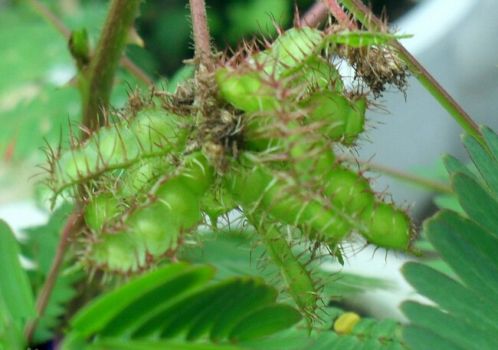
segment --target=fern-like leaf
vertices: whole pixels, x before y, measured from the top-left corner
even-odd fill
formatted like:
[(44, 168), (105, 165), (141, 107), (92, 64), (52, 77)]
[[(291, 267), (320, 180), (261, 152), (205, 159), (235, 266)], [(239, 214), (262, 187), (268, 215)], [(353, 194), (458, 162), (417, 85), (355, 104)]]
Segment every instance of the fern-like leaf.
[[(63, 345), (63, 349), (79, 349), (87, 346), (91, 349), (118, 348), (124, 339), (138, 344), (133, 349), (156, 349), (170, 341), (177, 341), (178, 345), (162, 348), (195, 349), (225, 349), (221, 345), (227, 346), (243, 340), (249, 340), (267, 336), (288, 328), (300, 321), (301, 315), (297, 310), (290, 306), (276, 302), (277, 291), (259, 279), (248, 277), (236, 277), (212, 284), (214, 269), (208, 266), (198, 266), (179, 263), (166, 266), (141, 276), (125, 285), (104, 295), (80, 311), (70, 322), (71, 330)], [(220, 345), (209, 347), (210, 341)], [(197, 346), (190, 347), (189, 343)]]
[(407, 279), (420, 293), (434, 302), (435, 307), (409, 301), (401, 307), (412, 323), (404, 331), (404, 338), (412, 349), (477, 349), (482, 350), (498, 348), (498, 272), (498, 258), (496, 254), (498, 250), (498, 172), (498, 137), (491, 129), (483, 128), (487, 145), (483, 146), (475, 139), (469, 136), (464, 137), (463, 142), (474, 164), (479, 172), (479, 177), (472, 174), (453, 158), (446, 158), (447, 169), (452, 180), (452, 185), (460, 204), (465, 211), (465, 215), (444, 209), (426, 223), (427, 237), (441, 256), (443, 261), (450, 266), (455, 278), (418, 263), (409, 263), (404, 266), (404, 274)]

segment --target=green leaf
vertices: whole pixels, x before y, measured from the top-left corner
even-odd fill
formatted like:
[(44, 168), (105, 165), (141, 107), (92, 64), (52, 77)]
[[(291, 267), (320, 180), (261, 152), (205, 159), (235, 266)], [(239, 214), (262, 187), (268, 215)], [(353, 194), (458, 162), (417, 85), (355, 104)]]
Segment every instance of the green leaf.
[(483, 126), (482, 128), (481, 126), (481, 131), (488, 146), (495, 159), (498, 159), (498, 135), (491, 129), (489, 127)]
[(498, 163), (495, 158), (489, 155), (488, 153), (474, 137), (470, 136), (465, 136), (463, 139), (463, 143), (473, 162), (476, 166), (484, 180), (488, 184), (489, 188), (494, 195), (498, 195)]
[(2, 220), (0, 220), (0, 298), (14, 321), (18, 326), (22, 326), (26, 321), (36, 315), (33, 296), (28, 278), (20, 263), (20, 250), (17, 242), (9, 226)]
[(420, 350), (424, 349), (453, 350), (470, 350), (461, 347), (447, 340), (433, 332), (425, 328), (422, 328), (411, 325), (403, 329), (403, 337), (410, 345), (412, 350), (420, 349)]
[(443, 158), (444, 166), (445, 164), (446, 169), (450, 176), (455, 174), (458, 173), (462, 173), (467, 175), (472, 178), (476, 179), (475, 175), (459, 160), (456, 158), (450, 155), (445, 155)]
[(301, 314), (293, 308), (287, 305), (272, 305), (259, 309), (247, 316), (236, 325), (230, 333), (229, 338), (234, 341), (241, 341), (249, 339), (259, 338), (286, 329), (301, 320)]
[[(91, 344), (91, 348), (100, 349), (102, 339), (119, 344), (120, 339), (135, 340), (161, 340), (174, 339), (180, 341), (178, 349), (182, 348), (189, 349), (187, 344), (205, 344), (206, 349), (210, 349), (205, 339), (210, 338), (212, 343), (220, 344), (236, 338), (252, 339), (272, 334), (290, 327), (301, 319), (300, 313), (294, 308), (276, 302), (278, 293), (260, 279), (249, 277), (235, 277), (215, 283), (211, 283), (214, 271), (210, 266), (194, 266), (182, 263), (163, 266), (155, 271), (146, 274), (98, 298), (79, 312), (70, 323), (72, 329), (63, 343), (63, 350), (83, 348), (87, 342)], [(151, 343), (143, 349), (153, 348), (156, 343)]]
[(415, 263), (407, 263), (403, 268), (404, 276), (416, 289), (420, 293), (435, 302), (437, 306), (426, 306), (411, 302), (404, 303), (402, 308), (412, 324), (403, 330), (403, 337), (413, 350), (433, 348), (442, 349), (498, 349), (498, 343), (498, 264), (498, 200), (496, 196), (498, 188), (498, 159), (496, 155), (498, 139), (495, 133), (487, 128), (482, 128), (483, 135), (490, 149), (486, 151), (476, 140), (469, 136), (462, 138), (465, 146), (479, 172), (475, 174), (454, 158), (447, 157), (445, 162), (452, 179), (452, 186), (465, 213), (461, 215), (448, 210), (443, 210), (425, 223), (426, 236), (442, 259), (451, 269), (454, 277), (450, 277), (429, 267)]
[(102, 339), (84, 349), (89, 350), (243, 350), (241, 348), (230, 345), (204, 344), (182, 343), (178, 341), (156, 340), (135, 340), (131, 341), (126, 339)]
[(493, 235), (498, 238), (498, 201), (488, 193), (489, 192), (478, 183), (470, 177), (466, 175), (457, 173), (452, 177), (452, 185), (456, 193), (461, 206), (473, 221), (481, 225), (488, 230)]
[[(60, 238), (60, 233), (67, 217), (73, 209), (71, 205), (64, 204), (52, 214), (47, 224), (41, 226), (29, 228), (24, 230), (26, 237), (21, 244), (22, 254), (35, 264), (37, 268), (29, 273), (32, 286), (35, 293), (39, 292), (49, 272)], [(59, 326), (62, 321), (62, 317), (66, 310), (67, 304), (74, 298), (77, 293), (73, 286), (84, 277), (84, 275), (81, 268), (74, 264), (74, 256), (68, 255), (64, 262), (59, 275), (57, 279), (47, 306), (43, 315), (38, 321), (33, 339), (35, 343), (43, 343), (53, 338), (55, 329)]]
[[(429, 221), (426, 226), (429, 233), (428, 238), (444, 259), (466, 285), (491, 303), (495, 303), (498, 293), (498, 257), (496, 253), (498, 250), (498, 239), (488, 233), (475, 223), (455, 213), (446, 211), (442, 211), (435, 219)], [(496, 321), (498, 324), (498, 305), (495, 305), (496, 311)]]
[[(413, 302), (407, 302), (403, 304), (402, 309), (406, 316), (413, 320), (412, 324), (431, 330), (441, 337), (454, 344), (461, 346), (466, 349), (492, 349), (496, 342), (496, 333), (480, 329), (471, 324), (466, 320), (461, 318), (457, 318), (436, 308)], [(471, 333), (468, 329), (472, 329)]]
[(496, 329), (498, 325), (496, 321), (497, 315), (493, 310), (493, 306), (489, 310), (489, 303), (483, 303), (478, 295), (446, 275), (422, 264), (416, 263), (408, 263), (403, 266), (402, 271), (408, 282), (415, 287), (418, 292), (432, 300), (444, 309), (457, 317), (468, 320), (472, 324), (484, 324), (492, 329)]
[(71, 321), (71, 327), (84, 337), (97, 333), (107, 327), (107, 332), (113, 333), (113, 329), (123, 329), (146, 312), (154, 309), (157, 303), (167, 298), (168, 294), (163, 297), (162, 292), (176, 293), (183, 288), (192, 288), (211, 278), (214, 272), (210, 267), (190, 267), (184, 264), (172, 264), (148, 274), (141, 276), (124, 286), (106, 294), (99, 298), (88, 307), (81, 310)]

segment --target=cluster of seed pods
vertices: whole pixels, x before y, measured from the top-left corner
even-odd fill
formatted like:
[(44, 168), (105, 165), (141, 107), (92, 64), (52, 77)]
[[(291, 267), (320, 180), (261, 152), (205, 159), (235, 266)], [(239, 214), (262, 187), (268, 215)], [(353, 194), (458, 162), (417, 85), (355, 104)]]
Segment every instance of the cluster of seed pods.
[[(215, 106), (210, 108), (233, 125), (230, 145), (225, 134), (221, 140), (205, 121), (214, 120), (191, 108), (192, 114), (181, 115), (169, 106), (175, 103), (175, 96), (170, 96), (169, 103), (161, 105), (153, 103), (143, 107), (130, 118), (105, 126), (86, 140), (53, 158), (49, 183), (57, 196), (72, 193), (85, 198), (84, 216), (88, 230), (81, 258), (93, 267), (124, 273), (145, 269), (153, 262), (172, 254), (209, 217), (212, 224), (222, 215), (237, 208), (255, 229), (287, 283), (290, 295), (305, 314), (312, 315), (316, 307), (316, 284), (302, 262), (292, 252), (292, 243), (281, 231), (290, 229), (303, 240), (326, 247), (340, 258), (340, 244), (354, 234), (363, 236), (367, 242), (390, 249), (408, 250), (412, 236), (411, 222), (404, 211), (377, 198), (367, 179), (336, 159), (335, 150), (354, 146), (364, 129), (368, 94), (346, 89), (341, 76), (332, 62), (340, 48), (357, 49), (387, 47), (393, 38), (391, 34), (341, 31), (331, 28), (323, 31), (309, 28), (295, 28), (283, 33), (264, 50), (243, 50), (234, 56), (223, 60), (209, 77), (215, 85)], [(217, 152), (221, 149), (222, 168), (207, 141), (199, 138), (198, 128), (200, 124)]]

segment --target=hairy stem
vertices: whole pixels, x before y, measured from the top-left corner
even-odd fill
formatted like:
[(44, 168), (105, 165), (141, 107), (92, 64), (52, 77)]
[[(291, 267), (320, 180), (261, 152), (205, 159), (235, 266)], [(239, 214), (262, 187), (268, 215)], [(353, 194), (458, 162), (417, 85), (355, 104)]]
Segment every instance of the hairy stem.
[(101, 125), (104, 119), (104, 111), (108, 109), (113, 84), (115, 73), (122, 55), (127, 39), (130, 28), (136, 16), (141, 0), (113, 0), (98, 43), (95, 53), (92, 57), (87, 75), (88, 80), (85, 85), (86, 90), (83, 94), (83, 125), (91, 129), (96, 129)]
[(78, 212), (73, 212), (69, 217), (62, 231), (60, 239), (52, 265), (45, 281), (38, 295), (36, 303), (37, 318), (27, 324), (25, 330), (25, 335), (29, 342), (31, 340), (39, 320), (43, 316), (51, 296), (61, 268), (67, 248), (70, 242), (71, 236), (78, 230), (82, 223), (82, 215)]
[(270, 257), (278, 268), (288, 287), (289, 293), (305, 316), (307, 316), (308, 326), (311, 326), (311, 318), (317, 306), (317, 293), (315, 289), (315, 284), (305, 267), (294, 254), (289, 243), (278, 229), (273, 224), (265, 224), (266, 216), (255, 213), (248, 218), (258, 232)]
[(195, 46), (195, 55), (200, 64), (204, 66), (209, 70), (213, 69), (213, 64), (209, 31), (207, 21), (205, 2), (204, 0), (189, 0), (192, 20), (193, 33)]
[(416, 185), (426, 189), (432, 191), (444, 194), (449, 194), (454, 193), (449, 186), (441, 182), (436, 181), (409, 173), (395, 169), (382, 165), (376, 164), (369, 161), (355, 159), (355, 158), (342, 156), (338, 158), (350, 163), (358, 164), (362, 170), (370, 171), (384, 174), (393, 178), (395, 178), (404, 182)]
[[(38, 0), (28, 0), (31, 6), (49, 23), (54, 26), (55, 29), (67, 40), (69, 40), (71, 35), (71, 30), (63, 23), (61, 19), (56, 16), (46, 5), (42, 3)], [(126, 56), (123, 56), (120, 61), (121, 66), (124, 68), (139, 80), (148, 86), (153, 85), (153, 81), (145, 72)]]
[(353, 30), (356, 29), (356, 24), (352, 21), (351, 21), (349, 17), (344, 11), (340, 5), (337, 1), (338, 0), (323, 0), (325, 3), (331, 14), (335, 17), (339, 24), (340, 24), (345, 27)]
[(300, 21), (301, 25), (306, 26), (312, 27), (316, 27), (326, 19), (328, 14), (328, 9), (322, 1), (318, 1), (301, 17)]
[[(409, 70), (419, 81), (433, 96), (440, 104), (467, 133), (475, 137), (479, 140), (481, 144), (485, 144), (478, 126), (470, 116), (465, 111), (438, 82), (406, 49), (402, 44), (396, 41), (393, 45), (398, 52), (401, 59), (406, 63)], [(354, 16), (360, 22), (369, 30), (377, 31), (382, 30), (386, 25), (372, 13), (370, 9), (359, 0), (339, 0)]]

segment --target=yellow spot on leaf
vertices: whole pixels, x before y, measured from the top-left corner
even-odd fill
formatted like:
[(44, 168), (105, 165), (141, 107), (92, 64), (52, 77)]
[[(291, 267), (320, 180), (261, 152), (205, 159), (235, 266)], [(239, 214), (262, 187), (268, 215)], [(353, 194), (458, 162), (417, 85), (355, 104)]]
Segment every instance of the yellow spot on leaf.
[(346, 312), (339, 316), (334, 323), (333, 327), (335, 332), (340, 335), (346, 335), (351, 333), (354, 327), (360, 320), (361, 319), (359, 315), (353, 312)]

